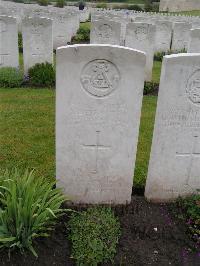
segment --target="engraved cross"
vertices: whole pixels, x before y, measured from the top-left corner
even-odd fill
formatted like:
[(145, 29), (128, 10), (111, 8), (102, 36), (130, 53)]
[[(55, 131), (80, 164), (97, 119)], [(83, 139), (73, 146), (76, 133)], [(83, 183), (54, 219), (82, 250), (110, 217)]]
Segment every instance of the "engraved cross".
[(96, 144), (90, 145), (83, 145), (83, 147), (91, 149), (94, 149), (95, 153), (95, 166), (93, 171), (91, 172), (96, 173), (98, 172), (98, 168), (99, 152), (101, 150), (110, 149), (110, 146), (107, 146), (100, 144), (100, 131), (96, 131)]
[(187, 175), (186, 184), (187, 186), (191, 177), (192, 168), (193, 166), (194, 158), (199, 157), (200, 159), (200, 150), (198, 153), (196, 150), (197, 143), (198, 141), (198, 137), (199, 137), (196, 133), (193, 137), (193, 141), (192, 148), (191, 152), (182, 153), (176, 152), (176, 156), (183, 157), (189, 157), (190, 159), (189, 168), (188, 166)]

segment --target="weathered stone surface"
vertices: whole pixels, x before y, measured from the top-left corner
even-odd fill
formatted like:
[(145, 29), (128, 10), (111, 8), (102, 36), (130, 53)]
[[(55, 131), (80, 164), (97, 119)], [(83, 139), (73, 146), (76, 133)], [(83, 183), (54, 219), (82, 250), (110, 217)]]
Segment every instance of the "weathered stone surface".
[(120, 45), (121, 26), (122, 25), (118, 22), (106, 20), (100, 20), (96, 21), (93, 21), (91, 25), (90, 38), (90, 43), (93, 44), (103, 44)]
[(62, 47), (57, 49), (57, 53), (56, 116), (56, 175), (59, 182), (59, 186), (64, 188), (65, 194), (71, 198), (73, 202), (80, 203), (123, 203), (130, 202), (131, 196), (139, 126), (144, 80), (145, 55), (144, 53), (123, 47), (106, 45), (73, 45), (75, 46)]
[(200, 187), (200, 66), (200, 54), (181, 54), (179, 55), (165, 56), (163, 63), (156, 116), (152, 147), (147, 180), (145, 194), (148, 200), (155, 201), (169, 201), (175, 199), (180, 196), (190, 195), (197, 192)]
[(18, 42), (18, 39), (17, 22), (15, 18), (9, 16), (1, 15), (0, 18), (0, 67), (18, 67), (19, 65)]
[(155, 43), (155, 38), (156, 26), (154, 25), (149, 24), (145, 23), (136, 22), (134, 23), (129, 23), (127, 26), (126, 33), (125, 46), (135, 49), (141, 50), (142, 51), (146, 53), (146, 57), (145, 78), (146, 81), (151, 81), (152, 77), (153, 59), (154, 55)]
[(52, 20), (45, 18), (38, 18), (34, 17), (36, 18), (25, 18), (22, 22), (23, 47), (24, 67), (24, 72), (27, 73), (29, 68), (33, 66), (37, 63), (44, 63), (46, 62), (53, 63), (53, 48), (52, 25)]
[(168, 21), (158, 20), (156, 22), (156, 29), (155, 46), (155, 51), (158, 52), (165, 52), (170, 50), (171, 41), (172, 37), (172, 22)]
[(67, 45), (71, 40), (72, 36), (74, 36), (79, 27), (79, 16), (74, 14), (75, 15), (63, 14), (59, 16), (56, 14), (54, 14), (53, 17), (53, 48), (56, 49), (61, 46)]
[(200, 53), (200, 28), (196, 29), (192, 29), (190, 32), (190, 36), (188, 48), (188, 53)]
[(178, 22), (174, 23), (173, 35), (172, 44), (172, 50), (175, 51), (180, 51), (184, 49), (187, 51), (188, 47), (189, 40), (190, 30), (192, 27), (193, 26), (189, 23), (185, 22)]

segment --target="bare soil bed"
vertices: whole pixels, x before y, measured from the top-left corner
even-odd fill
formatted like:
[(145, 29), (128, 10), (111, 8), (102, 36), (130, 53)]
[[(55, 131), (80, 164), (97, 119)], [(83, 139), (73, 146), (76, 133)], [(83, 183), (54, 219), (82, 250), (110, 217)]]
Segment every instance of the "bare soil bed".
[[(146, 202), (143, 196), (133, 196), (131, 204), (126, 206), (118, 206), (114, 209), (116, 214), (119, 218), (121, 223), (122, 233), (115, 258), (114, 265), (160, 265), (177, 265), (190, 266), (200, 265), (200, 251), (190, 251), (194, 246), (194, 242), (188, 237), (186, 225), (173, 217), (169, 210), (169, 205), (159, 204), (154, 204)], [(43, 266), (66, 266), (75, 265), (75, 261), (70, 256), (70, 244), (67, 239), (67, 232), (65, 223), (67, 223), (68, 217), (64, 219), (60, 220), (52, 234), (49, 238), (37, 240), (35, 244), (35, 248), (38, 254), (37, 260), (32, 254), (28, 253), (22, 255), (18, 252), (13, 252), (9, 258), (7, 250), (1, 251), (0, 256), (0, 265), (12, 266), (30, 266), (34, 265)], [(101, 265), (112, 265), (111, 263)]]

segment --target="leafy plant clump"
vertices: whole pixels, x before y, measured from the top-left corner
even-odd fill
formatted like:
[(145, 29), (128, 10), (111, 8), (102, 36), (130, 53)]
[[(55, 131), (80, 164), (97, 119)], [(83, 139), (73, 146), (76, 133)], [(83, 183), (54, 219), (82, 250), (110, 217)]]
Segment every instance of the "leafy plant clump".
[(107, 3), (98, 3), (97, 5), (96, 3), (96, 8), (105, 9), (107, 8)]
[(56, 0), (56, 7), (63, 8), (65, 5), (65, 0)]
[(23, 43), (22, 34), (20, 31), (18, 34), (18, 48), (20, 53), (23, 53)]
[(23, 75), (22, 70), (21, 72), (18, 68), (8, 67), (3, 67), (1, 68), (0, 69), (0, 87), (12, 88), (16, 87), (20, 87), (22, 85), (23, 81)]
[(45, 63), (38, 63), (29, 69), (28, 73), (30, 84), (34, 86), (52, 87), (55, 86), (55, 70), (52, 64), (51, 64), (47, 62)]
[(175, 204), (179, 211), (177, 216), (179, 217), (177, 218), (184, 220), (188, 226), (189, 232), (192, 238), (195, 242), (196, 244), (195, 246), (198, 251), (200, 248), (200, 195), (194, 195), (183, 199), (181, 198), (177, 200), (177, 201)]
[(186, 50), (184, 49), (180, 50), (175, 50), (177, 51), (170, 50), (166, 52), (158, 52), (154, 54), (154, 60), (156, 61), (160, 61), (162, 62), (164, 56), (174, 54), (182, 53), (186, 53)]
[(49, 2), (49, 0), (39, 0), (37, 1), (39, 5), (44, 6), (48, 6)]
[(157, 95), (158, 94), (159, 84), (154, 82), (145, 82), (144, 86), (144, 90), (143, 94), (146, 95), (153, 94)]
[(48, 182), (43, 178), (35, 178), (33, 171), (29, 172), (27, 169), (24, 174), (16, 169), (12, 171), (5, 171), (0, 173), (0, 248), (8, 248), (11, 250), (18, 247), (22, 252), (26, 249), (30, 250), (36, 257), (37, 255), (33, 247), (33, 240), (39, 237), (47, 237), (55, 224), (57, 218), (63, 214), (64, 210), (60, 208), (61, 204), (66, 200), (59, 189), (52, 189), (56, 182)]
[(75, 43), (89, 43), (90, 41), (90, 24), (88, 23), (81, 23), (80, 27), (76, 34), (77, 35), (73, 37), (72, 41), (73, 45)]
[(96, 207), (94, 208), (90, 208), (86, 211), (79, 213), (74, 213), (71, 218), (69, 222), (70, 235), (70, 239), (72, 243), (72, 257), (76, 260), (78, 265), (97, 265), (102, 262), (113, 261), (114, 256), (116, 252), (116, 248), (120, 235), (120, 225), (118, 220), (115, 216), (111, 208), (101, 207)]

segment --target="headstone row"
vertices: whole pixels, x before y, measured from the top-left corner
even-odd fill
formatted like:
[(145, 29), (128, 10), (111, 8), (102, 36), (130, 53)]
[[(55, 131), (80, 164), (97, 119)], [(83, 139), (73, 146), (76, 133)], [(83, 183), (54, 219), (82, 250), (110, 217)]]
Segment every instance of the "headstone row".
[[(124, 47), (100, 44), (61, 47), (57, 50), (56, 111), (56, 174), (60, 187), (64, 188), (65, 193), (75, 203), (90, 203), (125, 204), (131, 201), (132, 188), (140, 119), (145, 72), (145, 54), (139, 51)], [(178, 54), (164, 57), (155, 123), (154, 133), (145, 193), (147, 200), (162, 202), (172, 201), (180, 196), (186, 196), (199, 193), (200, 187), (200, 73), (199, 65), (200, 61), (200, 54)]]

